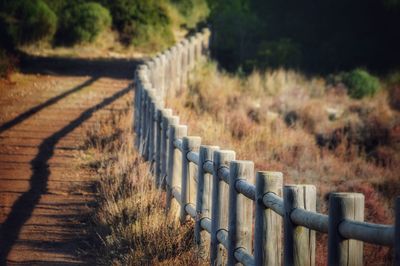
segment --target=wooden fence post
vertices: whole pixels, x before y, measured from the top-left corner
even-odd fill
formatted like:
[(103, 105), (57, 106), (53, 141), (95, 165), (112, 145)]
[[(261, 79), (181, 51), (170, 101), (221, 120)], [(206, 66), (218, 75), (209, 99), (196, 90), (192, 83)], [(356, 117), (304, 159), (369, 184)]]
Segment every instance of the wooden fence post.
[(157, 111), (157, 116), (156, 114), (157, 120), (156, 134), (155, 153), (155, 173), (156, 187), (160, 189), (161, 183), (161, 141), (162, 135), (161, 137), (162, 131), (162, 120), (164, 115), (172, 115), (172, 109), (163, 109)]
[(315, 231), (294, 224), (290, 217), (292, 211), (296, 208), (302, 208), (311, 211), (316, 211), (316, 188), (312, 185), (286, 185), (283, 190), (284, 206), (285, 211), (284, 218), (284, 265), (307, 266), (315, 265), (315, 249), (316, 245), (315, 240)]
[(160, 67), (159, 71), (160, 79), (160, 85), (158, 89), (159, 89), (160, 95), (163, 99), (166, 94), (166, 72), (166, 66), (167, 62), (165, 54), (161, 54), (159, 58), (160, 60)]
[(328, 257), (328, 265), (363, 265), (363, 242), (349, 239), (345, 239), (340, 235), (339, 228), (341, 222), (345, 219), (349, 219), (359, 221), (364, 221), (364, 195), (359, 193), (331, 193), (329, 197), (329, 212)]
[(143, 115), (142, 110), (142, 100), (143, 86), (141, 82), (140, 81), (137, 85), (136, 93), (135, 94), (135, 98), (137, 98), (137, 115), (135, 118), (135, 131), (136, 135), (135, 144), (136, 149), (139, 150), (140, 145), (141, 131), (141, 120)]
[(196, 38), (193, 36), (192, 35), (189, 39), (189, 71), (191, 72), (193, 70), (195, 63), (195, 58), (196, 54), (195, 48), (196, 50)]
[(187, 154), (192, 151), (198, 151), (201, 143), (201, 138), (196, 136), (186, 136), (188, 137), (183, 137), (182, 142), (182, 174), (181, 191), (180, 222), (183, 223), (186, 221), (187, 215), (185, 208), (187, 204), (194, 204), (195, 200), (195, 191), (191, 191), (193, 187), (194, 177), (195, 174), (192, 165), (188, 159)]
[(172, 193), (172, 189), (181, 187), (181, 182), (182, 172), (181, 174), (182, 166), (182, 157), (179, 150), (175, 148), (174, 141), (177, 139), (181, 139), (187, 135), (187, 126), (183, 125), (171, 125), (169, 128), (168, 139), (168, 152), (169, 150), (168, 159), (168, 166), (167, 185), (166, 206), (166, 210), (174, 217), (178, 220), (180, 213), (180, 206), (178, 201), (173, 197)]
[(143, 101), (144, 101), (143, 107), (144, 115), (142, 123), (142, 132), (141, 137), (142, 135), (141, 148), (141, 155), (145, 158), (143, 159), (147, 160), (147, 154), (148, 150), (146, 149), (147, 145), (148, 131), (148, 126), (149, 108), (149, 104), (148, 106), (149, 100), (149, 91), (150, 90), (146, 89), (144, 91), (144, 97)]
[(185, 39), (180, 43), (182, 43), (182, 47), (181, 54), (182, 52), (181, 61), (181, 74), (180, 74), (182, 78), (181, 81), (181, 88), (182, 90), (187, 88), (188, 83), (189, 63), (189, 43), (187, 39)]
[(209, 146), (201, 145), (199, 152), (199, 161), (197, 175), (198, 184), (197, 182), (196, 203), (196, 209), (197, 215), (195, 223), (195, 239), (197, 244), (199, 248), (199, 253), (201, 258), (205, 259), (209, 256), (209, 251), (210, 235), (206, 232), (202, 230), (201, 225), (201, 221), (203, 218), (207, 218), (211, 219), (211, 210), (212, 202), (211, 195), (212, 179), (212, 175), (205, 173), (203, 166), (207, 161), (213, 162), (213, 155), (214, 151), (220, 148), (217, 146)]
[(171, 73), (170, 74), (171, 64), (171, 53), (170, 49), (169, 49), (164, 52), (165, 61), (164, 70), (164, 98), (167, 97), (168, 93), (170, 89)]
[(173, 97), (175, 96), (175, 92), (178, 86), (179, 86), (177, 82), (178, 74), (177, 69), (178, 59), (177, 54), (178, 50), (177, 45), (176, 45), (171, 48), (171, 52), (170, 63), (171, 64), (170, 69), (170, 83), (169, 94), (168, 92), (169, 97)]
[(161, 64), (162, 64), (161, 60), (159, 56), (155, 56), (153, 60), (155, 62), (154, 67), (155, 65), (153, 73), (154, 78), (154, 82), (153, 87), (160, 91), (161, 87)]
[(396, 201), (395, 210), (395, 223), (394, 248), (394, 253), (395, 260), (394, 265), (400, 265), (400, 197), (397, 197)]
[(204, 57), (208, 57), (209, 56), (210, 42), (211, 33), (209, 29), (208, 28), (204, 28), (202, 31), (203, 37), (202, 50)]
[(247, 180), (251, 183), (254, 177), (254, 163), (251, 161), (232, 161), (230, 164), (229, 189), (229, 205), (228, 248), (228, 265), (235, 265), (237, 262), (235, 256), (235, 251), (240, 248), (245, 249), (248, 253), (252, 253), (252, 220), (253, 202), (237, 191), (236, 186), (236, 182), (239, 180)]
[(143, 84), (142, 92), (140, 95), (141, 100), (140, 101), (140, 114), (139, 128), (140, 132), (139, 136), (140, 136), (138, 143), (139, 143), (139, 154), (143, 156), (143, 151), (144, 131), (144, 122), (146, 115), (146, 91)]
[(161, 144), (161, 179), (162, 187), (165, 188), (166, 182), (167, 173), (168, 165), (167, 167), (168, 161), (168, 130), (169, 126), (176, 125), (180, 124), (179, 123), (179, 117), (177, 116), (167, 115), (163, 117), (162, 125)]
[(214, 162), (214, 169), (212, 186), (212, 209), (211, 232), (210, 262), (211, 266), (212, 265), (218, 266), (226, 264), (226, 251), (224, 247), (220, 244), (217, 238), (217, 233), (221, 230), (227, 231), (228, 227), (228, 212), (229, 208), (227, 199), (229, 198), (228, 189), (228, 185), (226, 184), (220, 179), (219, 174), (222, 169), (229, 169), (229, 163), (235, 159), (235, 152), (230, 150), (218, 150), (220, 151), (215, 151), (213, 156)]
[(154, 75), (153, 77), (154, 71), (154, 65), (155, 67), (154, 58), (153, 60), (149, 60), (146, 64), (148, 68), (148, 79), (149, 79), (148, 81), (153, 87), (154, 83)]
[(179, 43), (175, 46), (177, 47), (176, 60), (176, 71), (177, 75), (176, 76), (176, 80), (177, 88), (176, 88), (174, 93), (178, 92), (183, 90), (183, 51), (184, 49), (182, 43)]
[(281, 243), (282, 239), (281, 235), (282, 231), (282, 226), (281, 217), (272, 210), (265, 207), (263, 200), (264, 195), (267, 193), (272, 193), (281, 196), (282, 194), (282, 188), (283, 180), (282, 173), (278, 172), (257, 172), (256, 177), (255, 227), (254, 240), (254, 252), (255, 264), (268, 266), (281, 265)]
[(151, 100), (150, 104), (149, 127), (149, 132), (148, 143), (149, 141), (148, 148), (148, 159), (152, 168), (153, 168), (155, 161), (154, 162), (155, 156), (154, 157), (155, 146), (155, 141), (156, 131), (155, 131), (157, 124), (157, 116), (156, 118), (157, 111), (159, 107), (155, 100)]

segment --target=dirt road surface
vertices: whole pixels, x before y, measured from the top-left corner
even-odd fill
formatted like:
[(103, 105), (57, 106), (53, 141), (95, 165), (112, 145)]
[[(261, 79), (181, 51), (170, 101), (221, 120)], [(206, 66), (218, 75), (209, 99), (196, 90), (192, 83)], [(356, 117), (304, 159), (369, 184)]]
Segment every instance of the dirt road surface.
[[(106, 117), (111, 110), (125, 107), (127, 101), (132, 95), (128, 84), (135, 68), (124, 63), (123, 70), (114, 67), (119, 63), (98, 65), (92, 62), (87, 65), (80, 63), (75, 66), (70, 61), (68, 67), (63, 68), (61, 62), (54, 62), (55, 70), (50, 69), (52, 61), (46, 60), (47, 66), (41, 66), (39, 62), (24, 62), (23, 73), (12, 76), (12, 83), (0, 82), (0, 261), (0, 265), (93, 265), (93, 259), (87, 249), (89, 241), (87, 217), (95, 204), (95, 196), (93, 188), (93, 180), (88, 169), (82, 166), (82, 152), (86, 129)], [(93, 65), (98, 66), (94, 71), (90, 69)]]

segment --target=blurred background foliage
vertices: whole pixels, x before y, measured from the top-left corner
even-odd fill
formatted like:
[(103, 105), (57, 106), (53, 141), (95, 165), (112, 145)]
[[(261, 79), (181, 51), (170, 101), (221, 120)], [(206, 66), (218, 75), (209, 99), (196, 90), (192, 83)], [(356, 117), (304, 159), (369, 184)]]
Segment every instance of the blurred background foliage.
[(214, 53), (224, 66), (232, 70), (242, 67), (247, 71), (257, 68), (284, 66), (321, 73), (350, 69), (361, 66), (377, 71), (386, 70), (399, 65), (400, 55), (398, 48), (400, 44), (400, 1), (396, 0), (335, 0), (317, 1), (302, 0), (298, 1), (282, 0), (208, 0), (212, 10), (210, 18), (214, 34)]
[(400, 0), (329, 0), (316, 2), (308, 0), (291, 1), (287, 0), (90, 0), (0, 0), (0, 48), (8, 53), (20, 45), (45, 42), (55, 45), (71, 45), (92, 42), (103, 32), (111, 29), (117, 32), (121, 43), (148, 52), (154, 52), (167, 47), (176, 41), (179, 32), (189, 32), (207, 24), (213, 29), (213, 55), (223, 68), (233, 72), (248, 73), (255, 69), (284, 68), (298, 69), (307, 73), (327, 74), (333, 72), (348, 71), (361, 67), (379, 74), (386, 73), (399, 65), (400, 57), (399, 49), (400, 45)]

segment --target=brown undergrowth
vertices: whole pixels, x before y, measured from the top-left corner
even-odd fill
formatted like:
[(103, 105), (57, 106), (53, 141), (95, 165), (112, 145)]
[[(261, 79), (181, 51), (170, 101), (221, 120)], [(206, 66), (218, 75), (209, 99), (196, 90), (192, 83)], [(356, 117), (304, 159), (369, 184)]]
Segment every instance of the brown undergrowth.
[(156, 189), (152, 177), (149, 173), (149, 164), (143, 161), (136, 152), (133, 144), (131, 107), (127, 106), (126, 110), (114, 113), (106, 122), (95, 125), (88, 133), (87, 142), (88, 154), (90, 158), (89, 164), (95, 171), (99, 178), (97, 189), (99, 195), (98, 206), (93, 217), (93, 232), (98, 240), (94, 249), (97, 255), (97, 263), (103, 265), (201, 265), (194, 251), (193, 224), (180, 225), (165, 215), (164, 193)]
[[(378, 223), (393, 223), (394, 198), (400, 195), (398, 172), (400, 164), (400, 147), (399, 142), (400, 114), (395, 110), (390, 108), (387, 94), (384, 90), (374, 97), (356, 101), (347, 96), (345, 87), (329, 85), (322, 77), (308, 78), (296, 72), (282, 69), (263, 73), (255, 72), (248, 77), (242, 78), (218, 71), (215, 64), (209, 62), (192, 73), (188, 89), (182, 91), (174, 98), (168, 99), (167, 105), (179, 114), (182, 124), (188, 125), (190, 135), (201, 135), (203, 144), (218, 145), (223, 149), (231, 149), (236, 151), (238, 159), (253, 160), (257, 170), (280, 171), (284, 173), (284, 184), (315, 184), (318, 192), (317, 211), (326, 213), (329, 192), (340, 191), (364, 193), (366, 206), (365, 215), (367, 221)], [(391, 252), (386, 248), (366, 245), (365, 256), (365, 265), (380, 265), (390, 263)], [(318, 242), (317, 261), (319, 265), (325, 265), (326, 240)]]

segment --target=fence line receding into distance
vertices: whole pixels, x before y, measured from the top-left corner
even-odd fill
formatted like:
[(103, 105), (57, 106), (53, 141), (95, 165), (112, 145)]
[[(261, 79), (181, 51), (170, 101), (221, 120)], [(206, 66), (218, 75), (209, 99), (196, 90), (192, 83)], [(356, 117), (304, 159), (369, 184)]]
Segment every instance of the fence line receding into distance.
[(186, 88), (190, 73), (198, 63), (207, 59), (210, 34), (208, 28), (184, 40), (171, 48), (159, 54), (138, 67), (135, 77), (134, 126), (136, 137), (135, 145), (144, 158), (152, 163), (156, 186), (166, 189), (167, 211), (182, 223), (191, 218), (195, 221), (195, 238), (201, 256), (210, 257), (210, 265), (234, 265), (238, 263), (245, 265), (315, 265), (316, 231), (328, 234), (328, 265), (363, 265), (363, 242), (393, 247), (395, 264), (400, 266), (400, 197), (396, 201), (396, 216), (395, 225), (383, 225), (364, 222), (364, 195), (357, 193), (331, 193), (329, 199), (329, 211), (327, 215), (316, 212), (316, 187), (312, 185), (283, 185), (283, 177), (281, 172), (258, 171), (254, 175), (254, 163), (250, 161), (235, 160), (235, 152), (230, 150), (222, 150), (217, 146), (201, 145), (201, 138), (197, 136), (189, 136), (187, 126), (179, 124), (179, 117), (173, 114), (173, 110), (165, 108), (165, 99)]

